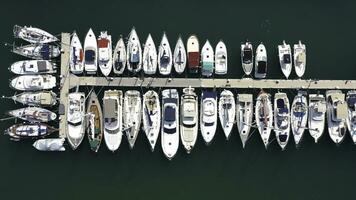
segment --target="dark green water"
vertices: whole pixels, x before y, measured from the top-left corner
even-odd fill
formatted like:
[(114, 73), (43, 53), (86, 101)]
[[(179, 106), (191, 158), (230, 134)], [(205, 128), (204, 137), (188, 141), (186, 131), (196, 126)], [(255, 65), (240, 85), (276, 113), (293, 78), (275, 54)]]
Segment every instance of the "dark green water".
[[(181, 146), (177, 155), (172, 162), (167, 161), (158, 144), (154, 153), (150, 152), (146, 139), (141, 132), (134, 148), (131, 152), (125, 139), (117, 154), (111, 154), (103, 147), (97, 155), (90, 152), (86, 139), (77, 152), (70, 151), (63, 153), (40, 153), (31, 148), (31, 142), (18, 143), (10, 142), (6, 136), (0, 137), (0, 190), (2, 199), (47, 198), (58, 199), (222, 199), (321, 199), (353, 198), (356, 178), (356, 149), (348, 135), (341, 147), (336, 147), (325, 133), (317, 146), (306, 131), (301, 149), (296, 150), (291, 139), (286, 151), (282, 152), (274, 140), (266, 152), (257, 131), (249, 140), (246, 149), (243, 149), (235, 127), (229, 142), (225, 141), (222, 131), (218, 131), (211, 146), (205, 146), (200, 135), (192, 155), (187, 155)], [(354, 60), (356, 41), (356, 3), (351, 1), (294, 1), (290, 2), (282, 1), (191, 1), (187, 0), (173, 1), (156, 0), (152, 1), (72, 1), (16, 1), (0, 1), (1, 41), (12, 42), (12, 26), (16, 24), (37, 26), (53, 33), (77, 31), (82, 39), (91, 26), (97, 33), (101, 30), (109, 30), (115, 40), (120, 34), (127, 35), (132, 26), (136, 27), (142, 43), (146, 38), (147, 34), (151, 32), (157, 44), (163, 31), (167, 32), (172, 47), (180, 33), (185, 38), (191, 33), (197, 34), (201, 42), (208, 38), (215, 45), (221, 37), (227, 45), (229, 56), (229, 77), (238, 78), (242, 76), (239, 53), (240, 42), (248, 38), (256, 46), (262, 40), (266, 46), (269, 58), (268, 78), (282, 78), (277, 59), (277, 44), (284, 39), (292, 44), (301, 39), (307, 44), (307, 63), (306, 78), (329, 79), (355, 79), (356, 67)], [(8, 79), (13, 76), (7, 71), (8, 65), (21, 58), (12, 54), (5, 48), (0, 48), (2, 81), (1, 94), (10, 95), (14, 93), (8, 86)], [(19, 107), (9, 101), (2, 101), (0, 107), (2, 112)], [(0, 130), (4, 130), (13, 123), (9, 121), (0, 123)]]

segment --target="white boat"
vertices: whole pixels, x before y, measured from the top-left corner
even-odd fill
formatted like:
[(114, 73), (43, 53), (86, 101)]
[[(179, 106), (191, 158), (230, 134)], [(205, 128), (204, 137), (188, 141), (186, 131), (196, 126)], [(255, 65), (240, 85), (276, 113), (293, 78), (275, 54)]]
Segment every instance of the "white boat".
[(152, 90), (148, 90), (143, 96), (143, 109), (142, 116), (143, 126), (143, 130), (144, 130), (152, 151), (153, 152), (160, 132), (161, 120), (161, 108), (158, 94), (154, 91)]
[(67, 123), (67, 140), (73, 150), (77, 149), (82, 142), (85, 135), (85, 126), (86, 128), (85, 119), (85, 94), (82, 92), (73, 92), (75, 93), (70, 93), (68, 96), (68, 102)]
[(289, 140), (290, 130), (290, 107), (289, 100), (286, 93), (283, 93), (279, 92), (275, 94), (274, 99), (274, 131), (276, 135), (276, 138), (278, 143), (282, 149), (283, 150), (285, 149), (287, 145)]
[(201, 133), (205, 142), (208, 146), (212, 141), (215, 135), (217, 124), (217, 114), (218, 116), (217, 109), (218, 106), (217, 101), (217, 95), (215, 91), (205, 90), (203, 90), (202, 93), (201, 98), (200, 119), (200, 127)]
[(104, 92), (103, 102), (103, 106), (104, 124), (104, 140), (107, 147), (111, 152), (115, 152), (119, 147), (121, 143), (122, 139), (123, 132), (122, 127), (123, 129), (123, 110), (122, 112), (123, 104), (123, 95), (121, 90), (108, 90)]
[(267, 52), (265, 47), (263, 43), (262, 43), (260, 44), (259, 44), (256, 50), (255, 65), (255, 78), (261, 79), (266, 77), (267, 73)]
[(222, 75), (227, 74), (228, 63), (227, 54), (227, 49), (225, 44), (221, 39), (216, 46), (215, 51), (215, 74)]
[(170, 160), (176, 155), (179, 145), (179, 106), (178, 108), (179, 102), (179, 97), (178, 93), (176, 89), (166, 89), (162, 91), (162, 110), (161, 143), (163, 152), (168, 159)]
[(142, 106), (141, 99), (139, 91), (133, 90), (129, 90), (125, 92), (124, 101), (124, 110), (123, 114), (124, 130), (125, 132), (131, 149), (133, 148), (139, 132), (140, 124), (141, 126)]
[(300, 145), (305, 129), (307, 129), (308, 114), (308, 110), (307, 93), (304, 91), (299, 91), (297, 95), (295, 97), (292, 104), (291, 109), (291, 127), (294, 138), (295, 143), (297, 148)]
[(284, 76), (288, 79), (289, 75), (291, 74), (292, 66), (292, 54), (290, 45), (288, 44), (283, 40), (283, 44), (282, 45), (278, 45), (279, 60), (282, 72), (283, 72)]
[(123, 73), (125, 69), (126, 63), (126, 49), (124, 41), (122, 37), (121, 36), (117, 43), (113, 52), (113, 72), (118, 75), (124, 74)]
[(53, 63), (47, 60), (26, 60), (22, 61), (18, 61), (12, 64), (9, 69), (12, 73), (20, 75), (24, 75), (43, 74), (51, 74), (56, 73), (56, 67), (55, 63)]
[(16, 124), (12, 126), (5, 130), (4, 134), (9, 135), (11, 139), (11, 140), (18, 141), (22, 139), (27, 139), (42, 138), (47, 136), (56, 131), (56, 129), (46, 124), (40, 123), (35, 123), (33, 124)]
[(200, 53), (199, 41), (197, 37), (198, 36), (192, 35), (188, 38), (187, 43), (187, 51), (188, 67), (188, 71), (191, 73), (198, 73), (200, 66)]
[(65, 147), (63, 145), (65, 141), (65, 139), (63, 138), (50, 138), (46, 139), (40, 139), (36, 140), (33, 144), (33, 147), (39, 151), (65, 151)]
[(162, 37), (162, 39), (158, 49), (158, 66), (160, 74), (164, 75), (168, 75), (171, 73), (172, 65), (172, 54), (169, 42), (167, 37), (165, 33), (164, 33)]
[(354, 144), (356, 144), (356, 107), (356, 91), (354, 90), (347, 92), (346, 100), (348, 108), (348, 116), (346, 121), (349, 132)]
[[(55, 106), (53, 105), (57, 104), (57, 96), (54, 92), (50, 91), (38, 91), (34, 92), (25, 92), (18, 94), (15, 95), (9, 98), (16, 102), (18, 102), (24, 105), (33, 106), (44, 106), (42, 107), (51, 106)], [(3, 98), (7, 98), (9, 97), (5, 97)]]
[(190, 88), (184, 88), (183, 91), (183, 95), (181, 96), (180, 113), (180, 131), (181, 141), (184, 147), (188, 154), (190, 153), (195, 145), (197, 139), (198, 133), (198, 97), (194, 91), (194, 88), (188, 87)]
[(30, 27), (24, 26), (14, 25), (13, 31), (14, 35), (15, 38), (19, 38), (31, 43), (42, 43), (40, 44), (47, 43), (55, 42), (59, 41), (58, 38), (51, 34), (41, 29), (29, 26)]
[(253, 69), (253, 47), (251, 43), (247, 41), (245, 43), (241, 44), (241, 60), (243, 71), (244, 71), (246, 75), (250, 75)]
[(47, 122), (55, 120), (57, 116), (55, 113), (43, 108), (35, 107), (27, 107), (18, 109), (8, 111), (8, 115), (19, 118), (20, 119), (31, 122)]
[(100, 147), (102, 141), (103, 135), (103, 116), (101, 106), (97, 96), (94, 90), (93, 90), (90, 95), (87, 106), (87, 123), (86, 121), (87, 129), (87, 134), (90, 147), (90, 148), (93, 152), (97, 153)]
[(51, 75), (24, 75), (13, 78), (10, 82), (10, 87), (17, 90), (26, 91), (30, 91), (45, 90), (54, 88), (56, 85), (56, 77), (55, 77)]
[(303, 45), (301, 41), (298, 42), (300, 43), (294, 45), (293, 50), (294, 48), (294, 65), (297, 76), (301, 78), (304, 75), (306, 66), (306, 47), (304, 43)]
[(143, 70), (145, 73), (146, 74), (151, 75), (156, 73), (157, 69), (157, 53), (155, 45), (153, 40), (151, 36), (151, 34), (149, 34), (147, 38), (144, 46), (143, 55)]
[(74, 74), (79, 74), (83, 73), (84, 67), (84, 53), (82, 45), (76, 32), (74, 32), (72, 36), (70, 47), (69, 62), (70, 71)]
[(91, 28), (90, 28), (85, 38), (84, 45), (84, 68), (87, 74), (96, 74), (97, 70), (98, 56), (98, 47), (96, 37), (94, 33)]
[(243, 148), (245, 148), (245, 145), (250, 135), (250, 130), (252, 125), (253, 113), (253, 95), (251, 94), (238, 94), (237, 96), (236, 109), (236, 116), (237, 126), (242, 143)]
[(181, 37), (179, 37), (176, 44), (173, 55), (173, 63), (175, 70), (178, 74), (182, 74), (184, 71), (186, 66), (187, 60), (186, 50), (183, 42)]
[(208, 77), (209, 77), (213, 74), (214, 70), (214, 50), (211, 45), (209, 41), (207, 40), (205, 44), (203, 46), (201, 52), (201, 57), (202, 71), (202, 75)]
[(55, 45), (43, 44), (27, 44), (29, 45), (19, 46), (13, 46), (12, 52), (25, 57), (33, 59), (42, 60), (49, 60), (55, 58), (59, 56), (61, 52), (59, 47)]
[(137, 34), (135, 28), (132, 28), (132, 29), (129, 35), (129, 39), (127, 45), (127, 58), (126, 56), (127, 64), (127, 69), (131, 72), (136, 73), (140, 71), (142, 67), (142, 51), (140, 42)]
[(99, 36), (97, 40), (98, 50), (98, 64), (101, 71), (103, 75), (107, 77), (111, 73), (112, 67), (112, 42), (111, 35), (108, 35), (107, 31), (102, 31)]
[(260, 134), (265, 147), (267, 150), (269, 143), (269, 139), (272, 127), (273, 121), (273, 112), (271, 99), (270, 94), (267, 93), (263, 91), (261, 91), (257, 98), (256, 102), (255, 115), (256, 124), (258, 128)]
[(309, 97), (309, 111), (308, 116), (309, 114), (308, 123), (308, 129), (310, 134), (314, 139), (316, 144), (322, 135), (324, 131), (325, 121), (326, 105), (325, 96), (321, 94), (310, 94)]
[(339, 90), (330, 90), (326, 92), (327, 112), (327, 119), (328, 129), (329, 135), (333, 142), (337, 144), (338, 145), (343, 141), (346, 134), (347, 129), (347, 125), (346, 123), (348, 115), (347, 108), (347, 104), (345, 101), (345, 94), (341, 93), (343, 92)]
[(226, 139), (228, 140), (230, 136), (231, 131), (234, 125), (235, 119), (235, 111), (236, 113), (235, 105), (236, 107), (235, 102), (234, 96), (232, 92), (228, 90), (223, 90), (220, 95), (218, 106), (219, 114), (219, 119), (225, 135)]

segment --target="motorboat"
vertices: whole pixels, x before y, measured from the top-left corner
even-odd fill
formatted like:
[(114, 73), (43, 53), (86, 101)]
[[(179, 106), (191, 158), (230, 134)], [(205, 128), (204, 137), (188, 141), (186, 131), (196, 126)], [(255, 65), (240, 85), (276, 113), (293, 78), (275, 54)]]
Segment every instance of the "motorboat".
[(123, 94), (121, 90), (108, 90), (104, 92), (103, 102), (104, 126), (104, 140), (107, 147), (109, 151), (114, 152), (118, 149), (120, 145), (122, 140), (123, 130)]
[(96, 37), (92, 29), (90, 28), (85, 38), (84, 45), (84, 68), (87, 74), (88, 74), (92, 75), (97, 73), (98, 55), (98, 46), (97, 42)]
[(263, 43), (262, 43), (260, 44), (259, 44), (256, 50), (255, 65), (255, 78), (261, 79), (266, 78), (267, 72), (267, 52), (265, 47)]
[(139, 91), (133, 90), (129, 90), (125, 92), (124, 101), (124, 112), (123, 114), (124, 130), (126, 134), (129, 144), (130, 148), (133, 149), (136, 140), (138, 135), (141, 123), (142, 109), (142, 104), (140, 95)]
[(258, 96), (256, 102), (255, 114), (256, 126), (257, 126), (263, 142), (266, 149), (268, 148), (270, 135), (272, 127), (273, 121), (273, 114), (271, 98), (270, 94), (267, 93), (263, 91), (261, 91)]
[(197, 37), (198, 36), (192, 35), (188, 38), (187, 43), (187, 53), (188, 65), (188, 69), (190, 73), (198, 73), (200, 66), (200, 55), (199, 50), (200, 52), (199, 41)]
[(197, 139), (198, 133), (198, 97), (194, 91), (194, 88), (188, 87), (190, 88), (184, 88), (183, 91), (183, 95), (181, 96), (180, 113), (180, 131), (181, 141), (184, 147), (188, 154), (191, 152), (195, 145)]
[(244, 71), (246, 75), (250, 75), (253, 69), (253, 47), (251, 43), (247, 41), (245, 43), (241, 44), (241, 60), (243, 71)]
[(56, 129), (46, 124), (42, 123), (36, 123), (34, 124), (17, 124), (12, 126), (5, 130), (4, 134), (9, 135), (11, 139), (11, 140), (18, 141), (22, 139), (30, 139), (41, 138), (47, 136), (56, 131)]
[(29, 26), (30, 27), (24, 26), (14, 25), (13, 31), (14, 35), (15, 38), (19, 38), (31, 43), (42, 43), (40, 44), (55, 42), (59, 41), (58, 38), (44, 30), (35, 27)]
[(330, 90), (326, 91), (327, 113), (327, 119), (328, 129), (329, 135), (333, 142), (337, 144), (338, 146), (343, 141), (347, 130), (347, 125), (348, 111), (347, 104), (345, 101), (345, 94), (343, 94), (341, 90)]
[(171, 72), (173, 60), (172, 62), (172, 54), (169, 42), (167, 37), (165, 33), (164, 33), (160, 44), (158, 50), (158, 66), (160, 74), (165, 75), (169, 75)]
[(349, 132), (354, 144), (356, 144), (356, 91), (354, 90), (347, 92), (346, 100), (348, 109), (348, 116), (346, 121)]
[(182, 39), (183, 38), (179, 37), (176, 44), (173, 55), (173, 63), (175, 70), (178, 74), (182, 74), (184, 71), (186, 66), (187, 60), (186, 50)]
[(112, 63), (112, 42), (111, 35), (108, 34), (107, 31), (102, 31), (99, 36), (97, 40), (98, 50), (98, 61), (99, 67), (103, 75), (107, 77), (111, 72), (113, 64)]
[(92, 91), (89, 98), (87, 108), (87, 131), (89, 143), (91, 150), (95, 152), (98, 152), (103, 136), (103, 116), (101, 106), (99, 102), (98, 98), (95, 92), (96, 91)]
[(156, 73), (157, 69), (157, 53), (155, 45), (153, 40), (151, 36), (151, 34), (149, 34), (147, 38), (144, 46), (143, 55), (143, 70), (145, 73), (146, 74), (151, 75)]
[(307, 93), (304, 91), (299, 91), (297, 95), (295, 97), (292, 104), (291, 109), (291, 127), (296, 147), (300, 147), (299, 146), (303, 137), (304, 132), (307, 128), (308, 114), (308, 110)]
[(298, 44), (294, 44), (293, 48), (294, 50), (294, 63), (295, 71), (297, 75), (297, 76), (301, 78), (304, 74), (305, 73), (306, 61), (306, 48), (305, 44), (303, 44), (300, 40)]
[(65, 140), (64, 138), (49, 138), (45, 139), (40, 139), (36, 140), (33, 144), (33, 147), (39, 151), (65, 151), (65, 148), (63, 144), (64, 144)]
[(217, 114), (218, 116), (217, 109), (218, 105), (217, 100), (217, 94), (215, 91), (207, 90), (203, 90), (202, 93), (201, 98), (200, 119), (200, 128), (202, 136), (204, 140), (207, 145), (211, 144), (212, 141), (215, 135), (217, 124)]
[(16, 102), (18, 102), (24, 105), (33, 106), (41, 106), (46, 107), (53, 106), (57, 104), (57, 96), (54, 92), (50, 91), (38, 91), (34, 92), (25, 92), (18, 94), (16, 94), (10, 97), (2, 97), (11, 99)]
[(51, 89), (55, 87), (56, 85), (56, 79), (54, 76), (50, 75), (24, 75), (13, 78), (10, 82), (10, 87), (17, 90), (26, 91), (34, 91)]
[(228, 90), (223, 90), (220, 95), (218, 106), (219, 114), (219, 119), (225, 135), (226, 139), (228, 140), (230, 136), (231, 131), (234, 125), (236, 108), (234, 96), (232, 92)]
[(46, 109), (37, 107), (24, 107), (26, 108), (22, 108), (13, 110), (7, 112), (8, 115), (27, 121), (32, 123), (39, 122), (47, 122), (55, 120), (57, 116), (55, 113)]
[(308, 129), (310, 134), (314, 139), (316, 144), (322, 135), (324, 131), (325, 122), (326, 104), (325, 96), (321, 94), (310, 94), (309, 97), (309, 111), (308, 116), (309, 114), (308, 123)]
[(82, 92), (76, 92), (72, 93), (69, 93), (68, 98), (68, 102), (67, 123), (67, 130), (66, 134), (68, 142), (73, 150), (76, 150), (82, 142), (85, 135), (86, 122), (85, 119), (86, 119), (85, 112), (85, 94)]
[(227, 49), (225, 44), (221, 39), (216, 46), (215, 49), (215, 74), (222, 75), (228, 74), (227, 73), (228, 60), (227, 57)]
[(246, 143), (249, 138), (250, 134), (250, 130), (252, 125), (253, 113), (253, 95), (251, 94), (238, 94), (237, 96), (236, 109), (236, 116), (237, 126), (242, 143), (243, 148), (245, 148)]
[(124, 72), (126, 65), (126, 49), (124, 41), (122, 37), (123, 36), (121, 36), (117, 43), (113, 52), (113, 72), (118, 75), (124, 74), (122, 73)]
[(55, 45), (43, 44), (39, 44), (35, 43), (37, 44), (30, 44), (22, 46), (13, 46), (12, 52), (17, 54), (31, 59), (44, 60), (49, 60), (55, 58), (59, 56), (61, 52), (59, 47)]
[(292, 54), (290, 45), (288, 44), (283, 40), (283, 44), (282, 45), (278, 45), (279, 59), (280, 64), (282, 72), (283, 72), (284, 76), (288, 79), (289, 75), (291, 74), (292, 66)]
[(161, 143), (163, 152), (170, 161), (176, 155), (179, 145), (179, 106), (178, 108), (179, 102), (179, 95), (176, 89), (166, 89), (162, 91), (162, 110)]
[(214, 51), (208, 40), (207, 40), (205, 44), (203, 46), (201, 52), (201, 57), (202, 63), (201, 61), (202, 67), (202, 75), (206, 77), (209, 77), (213, 74), (214, 70)]
[(158, 94), (154, 91), (152, 90), (148, 90), (143, 96), (143, 110), (142, 114), (143, 128), (151, 148), (152, 153), (153, 152), (160, 132), (161, 124), (161, 108)]
[(277, 141), (280, 147), (284, 150), (288, 144), (290, 132), (290, 107), (289, 100), (286, 93), (279, 92), (275, 94), (274, 99), (274, 133), (275, 131)]
[(12, 73), (20, 75), (25, 75), (44, 74), (51, 74), (56, 73), (56, 65), (53, 63), (47, 60), (25, 60), (23, 61), (18, 61), (12, 64), (9, 69)]
[(84, 69), (84, 53), (82, 45), (76, 32), (74, 32), (72, 36), (70, 47), (69, 62), (70, 71), (74, 74), (79, 74), (83, 73)]
[(128, 41), (127, 46), (127, 58), (126, 56), (127, 64), (127, 69), (131, 72), (136, 73), (140, 71), (142, 67), (142, 51), (140, 42), (137, 34), (135, 28), (132, 28), (131, 32), (130, 32)]

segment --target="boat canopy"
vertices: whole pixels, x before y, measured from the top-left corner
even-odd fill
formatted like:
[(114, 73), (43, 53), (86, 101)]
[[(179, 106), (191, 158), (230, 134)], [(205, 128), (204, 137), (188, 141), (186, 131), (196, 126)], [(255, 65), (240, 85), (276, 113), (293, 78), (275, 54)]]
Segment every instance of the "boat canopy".
[(47, 62), (43, 60), (41, 61), (37, 61), (38, 71), (39, 72), (46, 72), (48, 69)]
[(164, 119), (165, 121), (170, 122), (174, 122), (176, 119), (176, 109), (172, 106), (167, 106), (166, 108), (165, 106)]
[(99, 39), (98, 42), (98, 48), (108, 48), (109, 44), (109, 40), (104, 38), (103, 39)]
[(48, 60), (50, 57), (50, 46), (48, 44), (44, 44), (44, 46), (43, 44), (40, 50), (41, 57), (46, 60)]
[(356, 103), (356, 95), (351, 95), (347, 100), (347, 102), (348, 106), (354, 108), (354, 106)]
[(346, 119), (347, 117), (347, 106), (345, 104), (339, 103), (338, 103), (336, 107), (335, 112), (336, 115), (335, 115), (338, 120)]
[(198, 67), (199, 65), (199, 61), (200, 57), (199, 52), (189, 52), (188, 55), (188, 66), (191, 67)]
[(260, 74), (265, 74), (267, 70), (267, 62), (265, 61), (258, 61), (257, 73), (258, 72)]
[(117, 118), (117, 113), (116, 109), (118, 106), (117, 101), (114, 99), (105, 99), (104, 102), (105, 100), (104, 107), (104, 116), (105, 120), (109, 118), (111, 119), (113, 118)]
[(289, 54), (284, 54), (283, 57), (283, 63), (287, 64), (291, 63), (291, 55)]
[(85, 53), (85, 62), (88, 64), (94, 64), (95, 57), (96, 55), (95, 56), (96, 52), (93, 50), (86, 50)]
[(252, 49), (251, 49), (247, 47), (245, 47), (243, 51), (243, 63), (250, 64), (248, 63), (252, 63), (252, 58), (253, 56)]

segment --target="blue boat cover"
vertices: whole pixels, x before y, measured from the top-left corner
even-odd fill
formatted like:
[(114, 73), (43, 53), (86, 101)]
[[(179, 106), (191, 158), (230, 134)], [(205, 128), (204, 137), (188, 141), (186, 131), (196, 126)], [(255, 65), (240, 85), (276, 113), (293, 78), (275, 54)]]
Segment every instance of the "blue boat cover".
[(203, 90), (202, 93), (202, 99), (210, 98), (214, 98), (214, 100), (217, 96), (216, 92), (214, 91), (207, 90)]
[(164, 116), (164, 120), (168, 122), (174, 122), (176, 119), (176, 110), (175, 108), (171, 106), (167, 106), (165, 109)]
[(48, 60), (49, 58), (50, 60), (50, 46), (47, 44), (43, 44), (45, 45), (42, 45), (40, 52), (42, 59)]
[(93, 50), (86, 50), (85, 53), (85, 63), (94, 63), (95, 55), (95, 51)]

